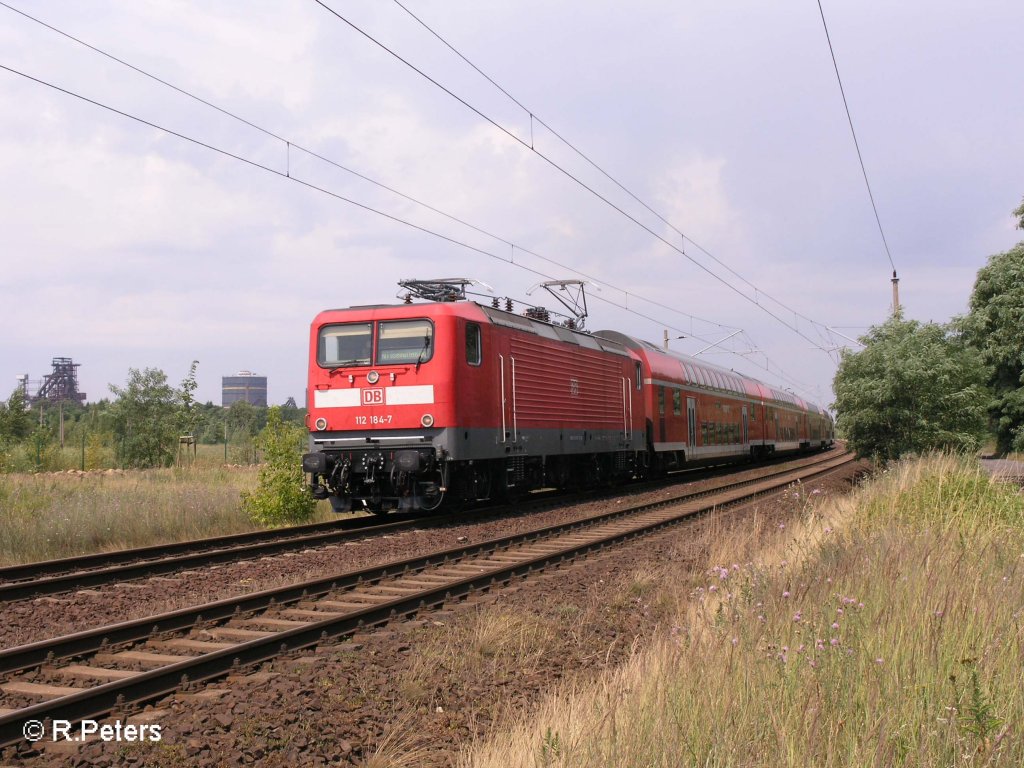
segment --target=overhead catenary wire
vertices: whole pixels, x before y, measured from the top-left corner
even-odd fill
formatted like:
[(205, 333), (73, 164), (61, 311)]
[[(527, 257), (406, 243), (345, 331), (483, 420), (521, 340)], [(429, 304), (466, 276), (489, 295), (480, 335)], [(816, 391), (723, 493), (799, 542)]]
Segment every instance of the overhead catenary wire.
[[(827, 350), (764, 307), (759, 300), (759, 296), (764, 298), (814, 327), (820, 338), (824, 329), (826, 343), (830, 344), (835, 341), (828, 332), (828, 326), (799, 312), (760, 288), (728, 265), (666, 218), (540, 117), (474, 63), (453, 45), (399, 0), (393, 2), (464, 62), (501, 92), (529, 116), (531, 127), (530, 149), (596, 196), (677, 251), (683, 256), (718, 280), (822, 350)], [(532, 134), (534, 121), (541, 125), (587, 163), (679, 236), (684, 247), (680, 248), (665, 240), (551, 160), (535, 147)], [(461, 102), (522, 144), (527, 143), (503, 127), (414, 66), (319, 0), (313, 0), (336, 15), (356, 30)], [(698, 262), (685, 252), (685, 242), (690, 243), (702, 253), (754, 291), (754, 297), (750, 297)]]
[(832, 43), (821, 0), (817, 0), (820, 14), (845, 111), (862, 173), (878, 228), (886, 254), (893, 271), (893, 277), (896, 278), (896, 267), (889, 248), (870, 183), (854, 126), (851, 113), (840, 74), (834, 49)]
[[(514, 266), (542, 278), (553, 279), (550, 275), (528, 266), (508, 260), (499, 255), (352, 199), (344, 195), (225, 149), (104, 103), (4, 64), (0, 62), (0, 69), (134, 122), (164, 133), (264, 172), (372, 213), (473, 252)], [(618, 308), (681, 333), (685, 330), (606, 298), (594, 295), (595, 300)], [(750, 363), (802, 389), (796, 382), (778, 368), (773, 371), (769, 358), (762, 352), (767, 364)], [(709, 339), (691, 332), (691, 337), (709, 344)], [(750, 339), (744, 330), (743, 335)]]
[[(399, 0), (392, 0), (396, 4), (427, 31), (520, 108), (530, 116), (531, 124), (535, 121), (541, 125), (568, 147), (577, 155), (682, 238), (688, 241), (743, 282), (757, 291), (757, 287), (701, 246), (608, 172), (574, 144), (542, 119), (531, 109), (526, 106), (480, 68)], [(531, 149), (536, 151), (531, 140)]]
[[(498, 254), (462, 241), (348, 197), (339, 193), (225, 149), (117, 108), (1, 63), (0, 68), (8, 72), (143, 125), (162, 132), (257, 169), (352, 205), (374, 214), (440, 239), (454, 245), (516, 267), (542, 278), (555, 279), (552, 275), (503, 257)], [(637, 316), (666, 326), (681, 333), (685, 330), (601, 296), (592, 296), (595, 300), (617, 307)], [(691, 333), (692, 337), (705, 342), (704, 337)], [(734, 327), (719, 325), (725, 328)]]
[[(683, 248), (678, 251), (692, 262), (696, 263), (685, 251), (685, 242), (689, 242), (702, 253), (752, 289), (755, 295), (753, 299), (745, 297), (760, 308), (765, 309), (758, 300), (759, 294), (811, 325), (826, 346), (822, 346), (803, 336), (818, 349), (825, 351), (834, 350), (835, 339), (828, 326), (812, 319), (788, 306), (761, 289), (732, 268), (662, 215), (580, 149), (497, 82), (399, 0), (392, 1), (446, 47), (521, 109), (529, 115), (531, 131), (530, 149), (539, 154), (534, 145), (533, 132), (534, 121), (541, 125), (582, 159), (673, 231), (680, 236)], [(712, 275), (723, 282), (720, 277)]]
[(758, 288), (752, 298), (737, 287), (691, 256), (684, 250), (629, 213), (548, 156), (470, 103), (389, 47), (358, 26), (321, 0), (313, 1), (358, 33), (460, 103), (516, 142), (529, 149), (550, 165), (623, 216), (678, 253), (719, 282), (819, 349), (835, 361), (832, 353), (825, 347), (758, 301), (755, 294), (759, 292), (794, 315), (823, 328), (828, 327), (804, 316), (773, 298)]
[[(120, 115), (262, 170), (298, 183), (311, 189), (446, 241), (452, 244), (518, 267), (534, 275), (550, 278), (548, 274), (515, 262), (514, 250), (520, 251), (608, 286), (624, 295), (626, 303), (620, 304), (600, 296), (592, 296), (595, 300), (624, 310), (636, 316), (681, 333), (685, 331), (691, 338), (707, 343), (708, 339), (688, 329), (681, 328), (630, 307), (628, 302), (631, 297), (694, 320), (730, 330), (736, 327), (698, 317), (616, 286), (518, 245), (509, 240), (456, 217), (307, 148), (301, 146), (274, 132), (170, 82), (32, 16), (0, 0), (0, 5), (132, 70), (285, 144), (289, 153), (289, 162), (285, 173), (236, 154), (52, 84), (7, 66), (0, 65), (3, 69)], [(331, 165), (473, 230), (511, 246), (513, 257), (509, 259), (364, 204), (291, 175), (290, 153), (293, 147)], [(791, 378), (762, 352), (756, 351), (765, 358), (765, 366), (746, 358), (747, 362), (802, 389), (806, 387)], [(746, 332), (742, 330), (742, 336), (753, 351), (757, 346)], [(728, 353), (743, 356), (747, 353), (724, 349)]]
[(614, 285), (604, 280), (536, 252), (500, 235), (469, 222), (373, 178), (285, 137), (238, 114), (222, 107), (194, 93), (60, 29), (1, 0), (0, 5), (131, 70), (246, 125), (286, 145), (288, 153), (288, 164), (285, 176), (290, 176), (291, 150), (297, 150), (306, 154), (456, 223), (500, 242), (516, 250), (614, 289), (625, 295), (627, 304), (630, 297), (693, 320), (721, 328), (732, 328), (736, 327), (683, 312), (679, 309), (642, 295)]

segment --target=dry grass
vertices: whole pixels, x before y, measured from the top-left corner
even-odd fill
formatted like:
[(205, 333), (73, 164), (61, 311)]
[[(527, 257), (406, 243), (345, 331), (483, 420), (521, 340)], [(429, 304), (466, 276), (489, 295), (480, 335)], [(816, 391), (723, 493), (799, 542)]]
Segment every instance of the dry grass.
[(936, 765), (1015, 766), (1024, 763), (1024, 688), (1019, 684), (1024, 644), (1024, 499), (1016, 488), (992, 483), (972, 464), (947, 456), (900, 464), (859, 490), (782, 531), (769, 526), (720, 538), (701, 585), (691, 590), (667, 583), (680, 601), (678, 623), (623, 667), (588, 687), (565, 690), (548, 700), (536, 715), (464, 755), (463, 765), (480, 766), (932, 766)]
[[(535, 615), (497, 607), (477, 609), (463, 621), (444, 626), (441, 631), (428, 633), (426, 642), (418, 645), (416, 653), (399, 682), (399, 689), (404, 699), (426, 707), (432, 710), (442, 702), (441, 692), (437, 687), (439, 679), (472, 679), (478, 677), (511, 679), (517, 675), (535, 672), (551, 644), (555, 630), (548, 621)], [(445, 675), (438, 675), (438, 669), (447, 671)]]
[[(0, 564), (12, 564), (253, 530), (254, 526), (239, 508), (240, 491), (255, 488), (257, 467), (200, 467), (192, 468), (76, 474), (0, 475)], [(318, 519), (330, 519), (330, 513), (321, 507)]]
[(416, 768), (424, 763), (430, 756), (430, 750), (425, 746), (422, 734), (417, 731), (411, 716), (406, 716), (391, 725), (363, 764), (364, 768)]

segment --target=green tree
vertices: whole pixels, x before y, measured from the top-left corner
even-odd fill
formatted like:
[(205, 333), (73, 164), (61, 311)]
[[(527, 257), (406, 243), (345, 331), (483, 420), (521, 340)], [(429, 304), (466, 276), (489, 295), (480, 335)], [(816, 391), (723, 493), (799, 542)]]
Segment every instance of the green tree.
[(33, 423), (31, 415), (27, 408), (27, 402), (23, 391), (19, 386), (11, 395), (6, 403), (0, 401), (0, 444), (17, 442), (23, 440), (31, 434), (33, 427)]
[[(971, 296), (969, 314), (960, 320), (964, 335), (981, 353), (990, 370), (989, 386), (993, 394), (989, 410), (999, 451), (1004, 452), (1012, 449), (1024, 451), (1024, 241), (1007, 252), (993, 255), (978, 273)], [(1014, 213), (1020, 215), (1024, 226), (1024, 204)]]
[(7, 471), (12, 469), (11, 448), (18, 443), (26, 440), (33, 432), (33, 423), (31, 415), (26, 406), (26, 399), (22, 388), (17, 388), (6, 402), (0, 401), (0, 471)]
[(252, 492), (242, 492), (242, 507), (253, 521), (263, 525), (274, 526), (307, 521), (314, 515), (316, 502), (306, 486), (301, 464), (301, 455), (305, 446), (306, 432), (302, 427), (282, 420), (280, 408), (275, 406), (268, 410), (267, 423), (257, 439), (257, 445), (263, 452), (264, 464), (260, 469), (257, 488)]
[(260, 413), (261, 409), (243, 400), (239, 400), (231, 404), (227, 410), (227, 424), (233, 439), (247, 439), (255, 437), (265, 423), (265, 416)]
[(858, 455), (890, 460), (907, 453), (920, 453), (936, 449), (976, 450), (985, 429), (985, 368), (979, 353), (966, 345), (946, 328), (932, 323), (924, 324), (895, 317), (881, 325), (872, 327), (861, 339), (866, 348), (854, 353), (844, 352), (834, 382), (837, 423)]
[(123, 389), (110, 384), (110, 389), (116, 398), (109, 409), (118, 460), (122, 466), (139, 468), (170, 465), (174, 460), (180, 420), (180, 393), (168, 384), (166, 374), (159, 369), (147, 368), (142, 371), (130, 367), (127, 384)]
[(194, 393), (197, 388), (196, 372), (198, 364), (198, 360), (193, 360), (190, 366), (189, 372), (182, 382), (179, 396), (181, 405), (180, 416), (180, 426), (183, 434), (195, 434), (201, 417), (201, 409), (194, 397)]
[(224, 417), (234, 459), (252, 463), (257, 460), (256, 455), (255, 437), (267, 423), (267, 412), (265, 408), (255, 406), (245, 401), (237, 401), (226, 409)]
[(198, 406), (199, 413), (198, 424), (198, 433), (203, 444), (218, 444), (223, 442), (225, 437), (225, 424), (226, 414), (225, 409), (209, 401)]
[(1021, 204), (1018, 208), (1014, 210), (1013, 215), (1018, 217), (1018, 221), (1017, 228), (1024, 229), (1024, 199)]

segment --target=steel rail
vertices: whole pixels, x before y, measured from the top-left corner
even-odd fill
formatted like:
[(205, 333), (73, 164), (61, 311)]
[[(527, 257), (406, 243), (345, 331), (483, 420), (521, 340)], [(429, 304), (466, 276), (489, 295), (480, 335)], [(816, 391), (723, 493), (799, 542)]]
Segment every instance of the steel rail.
[(0, 675), (20, 671), (53, 659), (67, 658), (99, 650), (103, 647), (144, 640), (159, 633), (189, 628), (204, 621), (219, 620), (262, 609), (268, 605), (286, 603), (344, 588), (377, 581), (400, 572), (419, 570), (443, 562), (460, 560), (502, 546), (509, 546), (673, 504), (683, 503), (713, 494), (723, 493), (771, 479), (781, 483), (793, 482), (785, 479), (809, 468), (846, 458), (849, 454), (840, 454), (763, 477), (740, 480), (711, 488), (703, 489), (595, 515), (448, 549), (286, 586), (273, 588), (114, 624), (0, 651)]
[(764, 481), (786, 484), (793, 481), (786, 478), (807, 469), (838, 460), (848, 460), (848, 454), (841, 454), (764, 477), (741, 480), (712, 488), (704, 489), (527, 531), (443, 550), (295, 584), (273, 588), (114, 624), (0, 651), (0, 674), (22, 671), (49, 660), (74, 657), (124, 643), (144, 640), (161, 633), (186, 629), (206, 621), (221, 620), (263, 609), (269, 605), (286, 603), (344, 588), (375, 582), (401, 572), (415, 571), (441, 563), (456, 561), (504, 546), (510, 546), (635, 514), (667, 505), (683, 503), (714, 494), (724, 493)]
[[(498, 504), (474, 508), (470, 518), (465, 509), (440, 515), (417, 515), (413, 513), (392, 513), (386, 518), (371, 516), (298, 526), (283, 530), (251, 532), (36, 562), (0, 568), (0, 604), (136, 579), (162, 575), (184, 570), (325, 545), (361, 537), (410, 529), (419, 526), (439, 527), (449, 523), (474, 521), (549, 503), (564, 494), (558, 491), (542, 492), (516, 504)], [(720, 474), (721, 466), (714, 470), (701, 468), (690, 481)]]
[[(369, 516), (294, 527), (281, 531), (261, 531), (210, 538), (12, 566), (0, 570), (0, 579), (28, 574), (37, 577), (0, 585), (0, 604), (118, 582), (133, 580), (201, 567), (347, 541), (365, 536), (388, 533), (419, 527), (438, 527), (451, 523), (496, 516), (512, 511), (510, 503), (473, 509), (474, 518), (468, 518), (465, 510), (441, 515), (418, 515), (414, 513), (392, 513), (386, 517)], [(555, 491), (529, 500), (528, 505), (549, 504)], [(37, 569), (58, 574), (39, 578)], [(86, 570), (70, 570), (82, 564)]]
[[(381, 523), (381, 518), (368, 515), (363, 517), (343, 519), (267, 531), (265, 530), (196, 539), (107, 552), (102, 552), (0, 567), (0, 582), (12, 582), (136, 562), (145, 559), (160, 559), (179, 554), (195, 554), (199, 551), (212, 551), (234, 546), (239, 546), (332, 531), (371, 528)], [(404, 521), (404, 517), (397, 520), (390, 518), (387, 522)]]
[[(242, 667), (353, 632), (364, 626), (380, 624), (510, 580), (617, 543), (656, 531), (710, 509), (747, 503), (750, 499), (780, 490), (794, 482), (825, 473), (854, 460), (847, 453), (769, 477), (738, 482), (728, 487), (666, 499), (580, 520), (409, 559), (325, 579), (207, 605), (16, 648), (2, 653), (5, 672), (23, 670), (48, 662), (155, 636), (169, 630), (192, 628), (205, 621), (235, 617), (251, 611), (321, 595), (346, 586), (370, 585), (390, 576), (399, 578), (419, 573), (432, 566), (443, 568), (454, 562), (602, 524), (620, 525), (627, 516), (682, 504), (684, 508), (666, 516), (577, 543), (515, 562), (485, 569), (481, 572), (362, 608), (210, 652), (76, 693), (33, 705), (0, 717), (0, 747), (22, 740), (20, 727), (26, 720), (60, 719), (74, 721), (102, 716), (127, 703), (146, 701), (171, 692), (187, 682), (205, 681)], [(697, 504), (701, 496), (717, 497), (711, 504)]]

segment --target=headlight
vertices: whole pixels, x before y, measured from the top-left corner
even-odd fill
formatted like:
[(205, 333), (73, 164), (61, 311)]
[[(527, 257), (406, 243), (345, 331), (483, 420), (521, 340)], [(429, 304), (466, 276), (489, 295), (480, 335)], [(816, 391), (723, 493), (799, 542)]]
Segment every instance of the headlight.
[(379, 379), (379, 374), (376, 370), (371, 370), (367, 375), (367, 379), (368, 383), (372, 384), (376, 384)]
[(318, 417), (315, 422), (315, 427), (317, 431), (324, 431), (327, 427), (327, 420), (322, 417)]
[(430, 414), (424, 414), (421, 418), (421, 425), (427, 428), (432, 427), (434, 423), (434, 417)]

